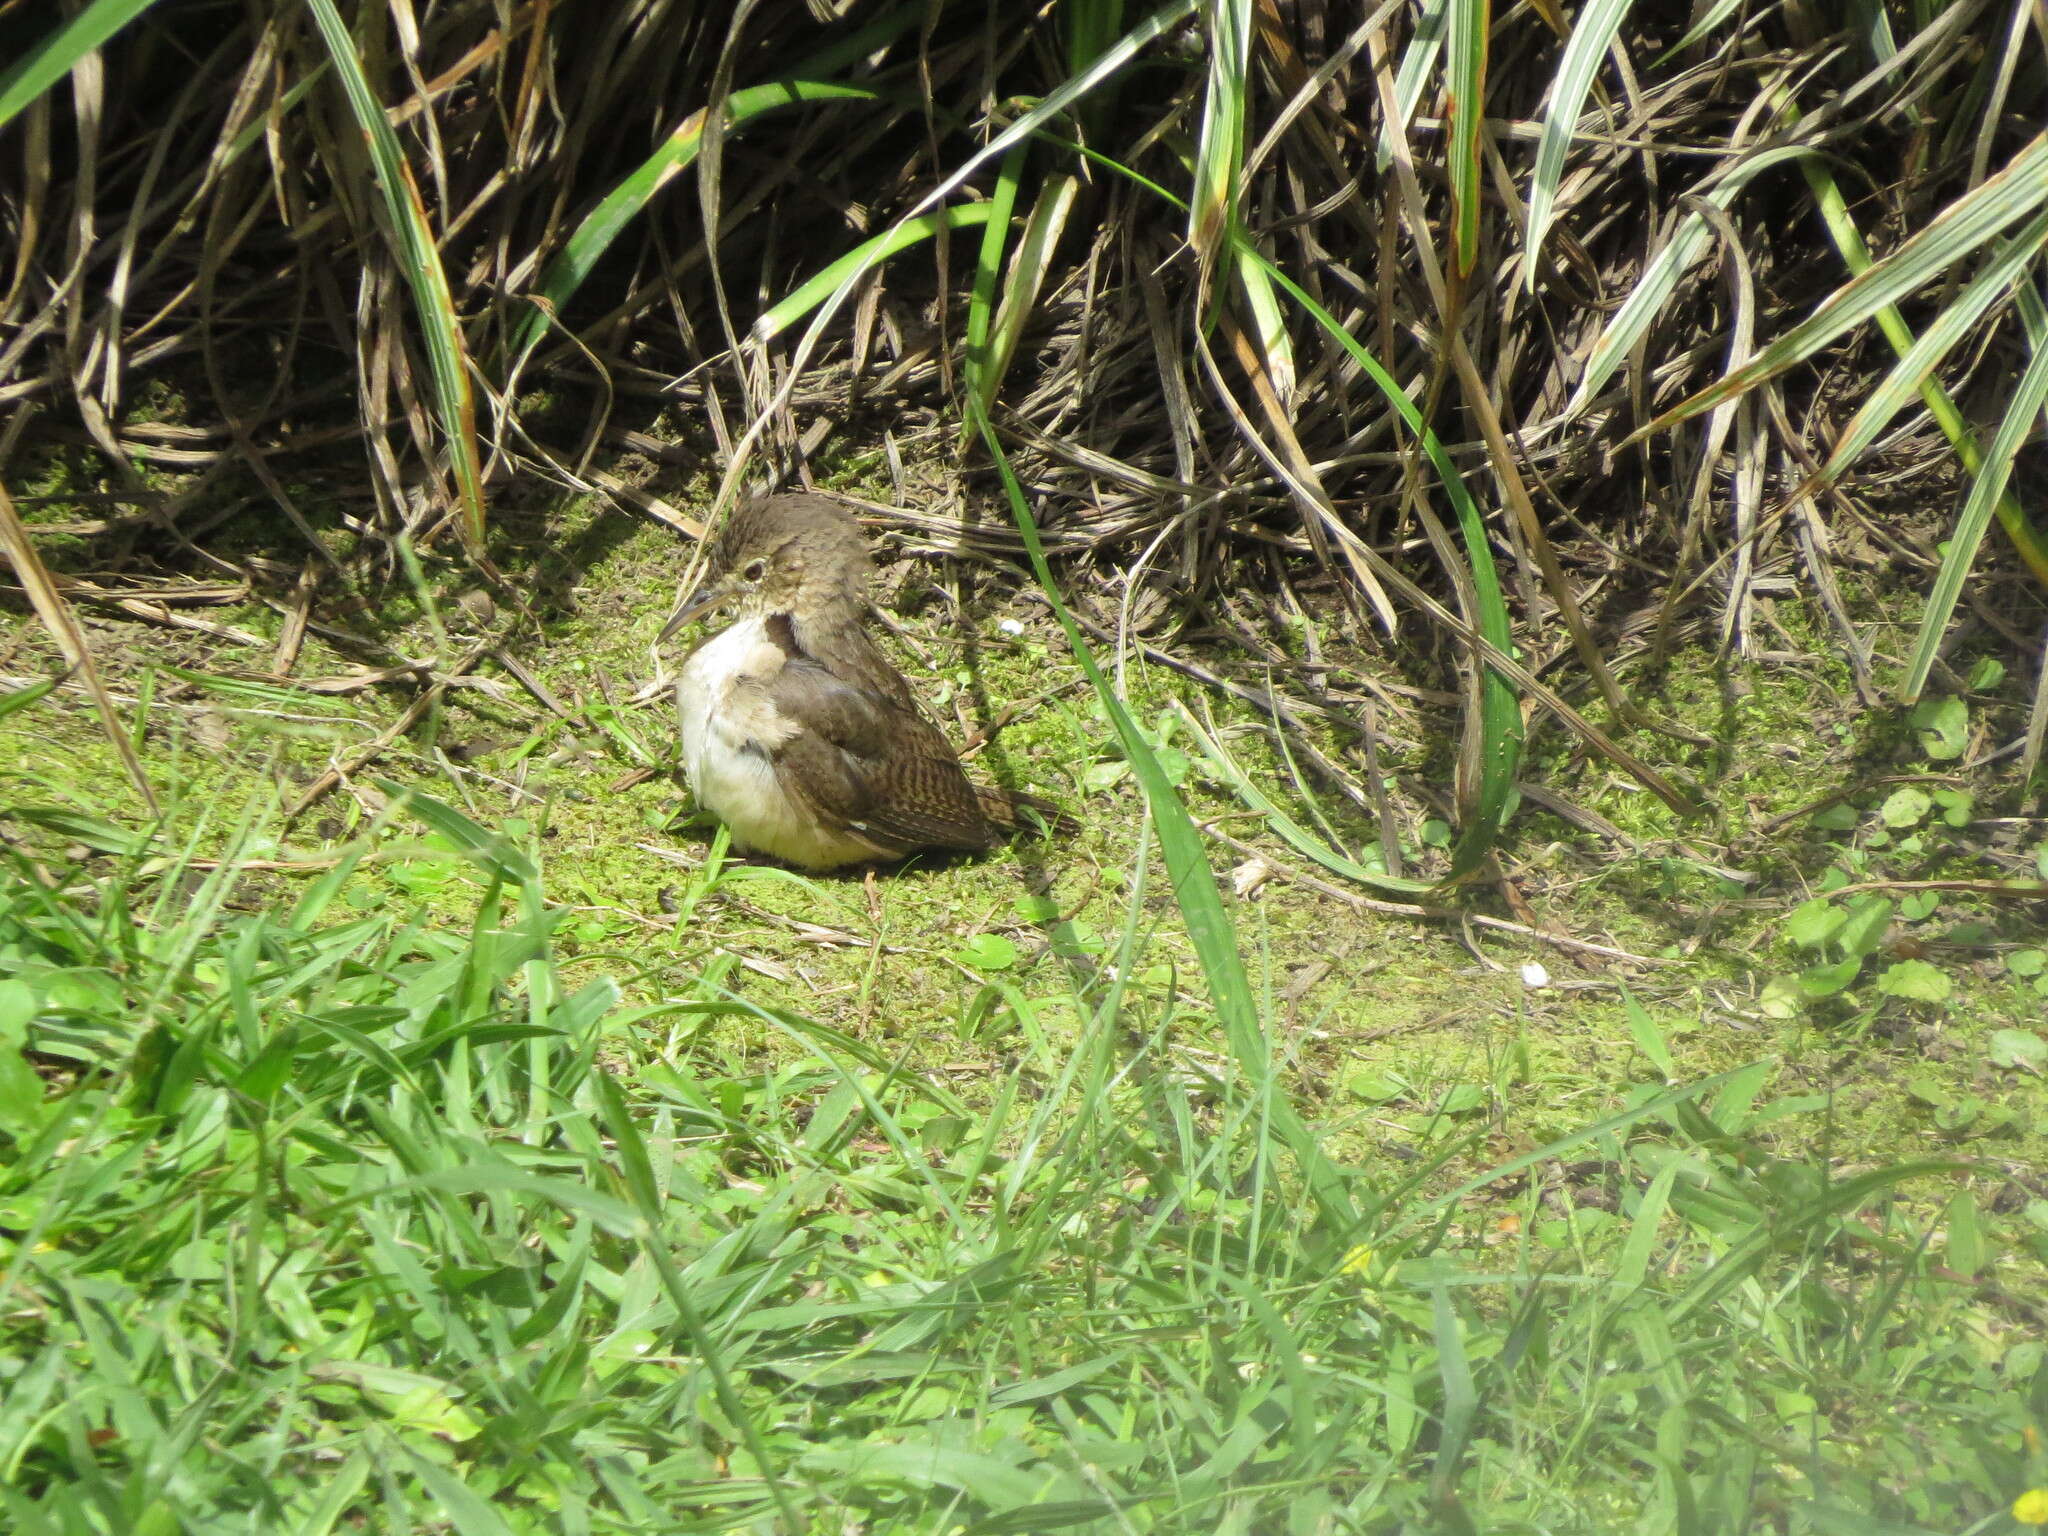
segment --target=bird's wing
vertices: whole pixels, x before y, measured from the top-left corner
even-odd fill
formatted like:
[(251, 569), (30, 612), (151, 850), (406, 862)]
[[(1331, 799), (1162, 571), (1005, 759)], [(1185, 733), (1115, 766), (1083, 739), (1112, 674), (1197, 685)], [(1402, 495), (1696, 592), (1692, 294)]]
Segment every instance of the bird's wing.
[(998, 834), (948, 741), (921, 713), (845, 681), (809, 657), (792, 657), (764, 687), (789, 730), (771, 752), (780, 784), (826, 822), (846, 827), (892, 854), (930, 847), (979, 850), (992, 846)]

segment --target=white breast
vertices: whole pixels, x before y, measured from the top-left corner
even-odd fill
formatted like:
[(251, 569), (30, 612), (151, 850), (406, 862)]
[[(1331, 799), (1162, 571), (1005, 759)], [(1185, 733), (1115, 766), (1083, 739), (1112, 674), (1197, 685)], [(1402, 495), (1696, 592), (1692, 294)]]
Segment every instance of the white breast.
[(687, 659), (677, 684), (683, 766), (699, 803), (727, 824), (736, 843), (803, 867), (826, 868), (872, 859), (876, 850), (856, 840), (826, 832), (781, 786), (770, 753), (789, 738), (793, 727), (777, 713), (762, 684), (772, 681), (785, 662), (785, 652), (769, 638), (762, 619), (746, 617), (703, 644)]

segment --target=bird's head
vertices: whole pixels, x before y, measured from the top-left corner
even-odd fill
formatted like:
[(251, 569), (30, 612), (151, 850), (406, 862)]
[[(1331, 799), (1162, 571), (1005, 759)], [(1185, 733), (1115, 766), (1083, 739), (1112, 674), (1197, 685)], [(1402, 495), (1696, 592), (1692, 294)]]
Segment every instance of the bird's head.
[(865, 598), (870, 569), (868, 541), (851, 515), (837, 503), (816, 494), (792, 493), (758, 500), (732, 513), (712, 543), (701, 584), (667, 621), (659, 637), (664, 641), (689, 622), (723, 609), (743, 617), (787, 612), (811, 618), (843, 605), (857, 614)]

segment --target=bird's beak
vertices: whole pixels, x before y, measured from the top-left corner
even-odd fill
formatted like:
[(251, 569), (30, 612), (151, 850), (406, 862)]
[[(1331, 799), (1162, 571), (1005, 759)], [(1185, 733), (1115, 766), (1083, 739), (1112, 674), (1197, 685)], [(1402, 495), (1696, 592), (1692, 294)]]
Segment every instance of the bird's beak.
[(728, 579), (719, 579), (709, 583), (683, 602), (666, 622), (657, 639), (657, 644), (665, 643), (686, 625), (719, 607), (732, 595), (733, 587)]

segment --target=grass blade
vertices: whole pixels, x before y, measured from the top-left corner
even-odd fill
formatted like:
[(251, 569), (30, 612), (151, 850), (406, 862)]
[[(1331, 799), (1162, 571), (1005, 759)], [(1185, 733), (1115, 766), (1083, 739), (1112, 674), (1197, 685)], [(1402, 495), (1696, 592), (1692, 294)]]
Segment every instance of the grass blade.
[(1445, 151), (1453, 208), (1453, 269), (1457, 279), (1468, 277), (1477, 265), (1483, 178), (1480, 138), (1484, 108), (1488, 43), (1491, 21), (1491, 0), (1451, 0), (1447, 13), (1446, 78), (1449, 112), (1449, 130)]
[(1672, 408), (1632, 435), (1631, 442), (1659, 432), (1745, 393), (1799, 363), (1897, 301), (1930, 284), (2002, 230), (2048, 201), (2048, 133), (2037, 135), (2001, 172), (1950, 205), (1927, 227), (1828, 297), (1804, 320), (1760, 350), (1748, 364)]
[(1200, 834), (1141, 731), (1095, 661), (1092, 651), (1061, 597), (1046, 560), (1034, 518), (991, 424), (976, 408), (976, 425), (1004, 486), (1035, 575), (1067, 637), (1072, 653), (1100, 699), (1149, 806), (1174, 896), (1186, 922), (1214, 1003), (1240, 1068), (1246, 1072), (1276, 1134), (1293, 1153), (1322, 1215), (1341, 1231), (1355, 1225), (1355, 1211), (1343, 1177), (1291, 1103), (1274, 1084), (1270, 1048), (1252, 994), (1251, 983)]
[[(1503, 655), (1513, 651), (1512, 630), (1482, 517), (1447, 451), (1397, 382), (1331, 314), (1284, 274), (1246, 247), (1245, 251), (1358, 363), (1411, 430), (1430, 459), (1455, 510), (1478, 604), (1478, 629), (1483, 638)], [(1496, 841), (1510, 805), (1524, 733), (1518, 696), (1505, 674), (1482, 661), (1475, 661), (1482, 669), (1478, 731), (1478, 779), (1465, 825), (1453, 850), (1451, 879), (1475, 871)]]
[[(1062, 83), (932, 186), (892, 228), (875, 239), (886, 243), (907, 226), (928, 218), (987, 161), (1004, 156), (1104, 83), (1115, 78), (1130, 60), (1165, 34), (1196, 8), (1196, 0), (1170, 0), (1081, 71)], [(864, 269), (843, 264), (847, 274), (835, 288), (808, 307), (820, 309), (792, 351), (785, 377), (774, 398), (763, 404), (728, 456), (727, 466), (711, 502), (714, 508), (726, 505), (746, 474), (756, 442), (792, 396), (809, 357)], [(990, 216), (985, 210), (966, 221), (972, 224)]]
[(1243, 145), (1251, 16), (1250, 0), (1210, 0), (1206, 30), (1209, 49), (1204, 108), (1192, 177), (1188, 230), (1189, 243), (1205, 267), (1213, 266), (1226, 247), (1226, 234), (1235, 226)]
[(1443, 46), (1446, 9), (1451, 0), (1424, 0), (1413, 31), (1397, 68), (1394, 89), (1397, 118), (1381, 126), (1375, 169), (1384, 174), (1392, 158), (1394, 137), (1406, 133), (1424, 88), (1432, 74), (1436, 56)]
[[(1816, 197), (1826, 229), (1849, 270), (1857, 275), (1871, 268), (1870, 254), (1840, 191), (1825, 163), (1817, 158), (1804, 161), (1801, 168)], [(1931, 377), (1922, 383), (1921, 397), (1967, 471), (1976, 475), (1982, 463), (1974, 433), (1945, 389)], [(1999, 496), (1994, 514), (2038, 582), (2048, 586), (2048, 546), (2010, 493)], [(1877, 312), (1876, 321), (1895, 351), (1904, 355), (1914, 344), (1913, 334), (1895, 306), (1887, 306)], [(2022, 318), (2029, 314), (2033, 295), (2025, 287), (2021, 288)], [(2048, 344), (2029, 320), (2030, 338), (2036, 349)]]
[[(2015, 387), (2002, 422), (1974, 475), (1973, 482), (1933, 584), (1900, 690), (1901, 703), (1914, 704), (1924, 689), (1963, 586), (1974, 565), (1986, 528), (2006, 493), (2019, 451), (2032, 433), (2048, 398), (2048, 339), (2037, 334), (2032, 360)], [(2022, 304), (2031, 311), (2035, 332), (2048, 332), (2048, 314), (2030, 283), (2020, 290)]]
[(11, 691), (0, 697), (0, 719), (4, 719), (19, 711), (32, 705), (55, 689), (58, 679), (44, 679)]
[(52, 32), (0, 76), (0, 128), (5, 125), (67, 74), (78, 61), (103, 46), (110, 38), (154, 4), (156, 0), (95, 0)]
[[(1051, 257), (1065, 229), (1080, 187), (1079, 177), (1064, 175), (1052, 178), (1042, 186), (1011, 259), (1009, 277), (979, 368), (974, 371), (973, 386), (985, 411), (991, 407), (1050, 269)], [(997, 232), (997, 222), (992, 216), (986, 230), (991, 236)]]
[[(1558, 420), (1560, 426), (1574, 419), (1595, 398), (1648, 331), (1685, 276), (1710, 246), (1711, 234), (1706, 217), (1690, 211), (1678, 223), (1672, 235), (1652, 257), (1588, 354), (1585, 370), (1571, 401)], [(1760, 153), (1738, 163), (1697, 195), (1716, 208), (1727, 209), (1752, 178), (1787, 161), (1811, 159), (1816, 152), (1802, 147), (1781, 147)]]
[(389, 119), (364, 74), (349, 33), (332, 0), (307, 0), (358, 124), (366, 138), (400, 270), (412, 294), (426, 346), (441, 425), (456, 477), (462, 537), (473, 554), (482, 551), (485, 522), (484, 499), (468, 358), (446, 273), (418, 188)]
[[(619, 182), (583, 219), (545, 270), (535, 293), (529, 297), (539, 307), (522, 322), (513, 343), (514, 354), (524, 355), (545, 335), (550, 315), (556, 315), (587, 278), (603, 254), (667, 184), (694, 162), (702, 146), (704, 120), (701, 108), (687, 117), (650, 157)], [(879, 94), (864, 87), (806, 79), (788, 79), (734, 91), (727, 104), (728, 130), (776, 109), (819, 102), (880, 99)], [(877, 45), (909, 24), (899, 17), (900, 25), (870, 27), (862, 36), (874, 34)]]
[(751, 328), (754, 341), (766, 342), (793, 326), (844, 287), (902, 251), (935, 235), (939, 229), (958, 230), (985, 224), (993, 218), (996, 208), (987, 202), (955, 205), (899, 223), (857, 246), (806, 281), (762, 315)]
[(1440, 888), (1438, 882), (1393, 876), (1360, 864), (1331, 847), (1329, 843), (1302, 826), (1258, 787), (1210, 732), (1183, 705), (1180, 718), (1222, 782), (1248, 807), (1264, 816), (1270, 829), (1295, 849), (1328, 870), (1350, 880), (1399, 895), (1427, 894)]
[(105, 734), (147, 809), (155, 816), (160, 811), (156, 796), (137, 756), (127, 727), (105, 686), (93, 656), (67, 604), (36, 549), (4, 484), (0, 484), (0, 550), (5, 552), (38, 617), (92, 698)]
[[(703, 143), (704, 119), (701, 108), (683, 121), (650, 157), (619, 182), (580, 223), (544, 272), (535, 298), (542, 307), (524, 321), (514, 341), (514, 351), (522, 356), (543, 336), (549, 320), (585, 280), (606, 249), (672, 178), (695, 161)], [(843, 67), (876, 52), (916, 24), (917, 12), (905, 6), (792, 67), (789, 77), (732, 92), (725, 107), (728, 130), (774, 110), (813, 102), (881, 99), (866, 87), (808, 78)]]
[(1243, 293), (1251, 337), (1256, 339), (1259, 362), (1278, 401), (1291, 400), (1297, 376), (1290, 340), (1269, 283), (1255, 270), (1236, 260), (1236, 249), (1247, 241), (1243, 216), (1245, 132), (1248, 108), (1252, 10), (1249, 0), (1212, 0), (1207, 30), (1210, 41), (1204, 110), (1189, 199), (1189, 242), (1202, 266), (1205, 292), (1215, 292), (1222, 283), (1235, 281)]
[(2048, 213), (2037, 217), (2003, 247), (1975, 278), (1944, 307), (1852, 416), (1818, 475), (1824, 482), (1835, 478), (1869, 446), (1914, 395), (1919, 394), (1937, 366), (1991, 305), (2004, 297), (2022, 277), (2048, 241)]
[(1440, 1506), (1453, 1498), (1458, 1464), (1464, 1453), (1478, 1407), (1478, 1397), (1460, 1323), (1450, 1304), (1448, 1292), (1441, 1284), (1434, 1289), (1432, 1313), (1434, 1341), (1437, 1347), (1439, 1373), (1443, 1389), (1440, 1438), (1431, 1473), (1432, 1496)]
[[(1022, 143), (1011, 150), (1000, 167), (989, 199), (991, 211), (977, 258), (973, 288), (970, 293), (964, 352), (964, 370), (967, 383), (987, 405), (993, 398), (994, 386), (984, 387), (982, 381), (989, 365), (989, 338), (993, 329), (1003, 256), (1018, 195), (1020, 178), (1031, 146)], [(963, 423), (959, 442), (963, 448), (972, 435), (971, 424)]]
[(375, 784), (392, 802), (415, 815), (498, 878), (515, 884), (532, 885), (539, 881), (539, 871), (531, 859), (504, 834), (492, 832), (447, 803), (416, 788), (379, 777)]
[(1715, 0), (1687, 31), (1660, 56), (1657, 62), (1661, 64), (1679, 55), (1710, 34), (1741, 6), (1743, 0)]
[(1633, 0), (1592, 0), (1578, 16), (1557, 69), (1531, 178), (1522, 272), (1526, 289), (1534, 291), (1542, 246), (1563, 175), (1565, 161), (1582, 109), (1623, 18), (1628, 14)]

